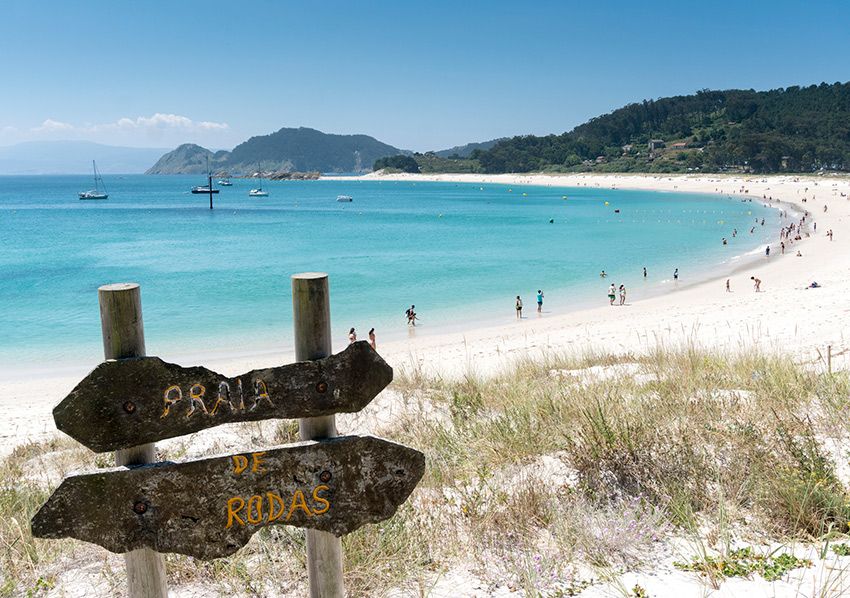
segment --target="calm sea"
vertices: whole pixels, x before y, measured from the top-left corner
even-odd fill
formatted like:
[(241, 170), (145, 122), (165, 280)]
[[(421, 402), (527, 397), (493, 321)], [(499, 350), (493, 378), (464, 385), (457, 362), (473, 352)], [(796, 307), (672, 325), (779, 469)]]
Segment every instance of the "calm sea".
[[(133, 281), (141, 283), (148, 352), (167, 358), (218, 352), (241, 353), (292, 347), (290, 275), (304, 270), (330, 273), (336, 348), (341, 348), (351, 325), (363, 336), (373, 325), (384, 340), (406, 334), (405, 308), (413, 303), (421, 317), (421, 333), (512, 319), (515, 295), (521, 295), (531, 311), (537, 288), (545, 290), (548, 313), (605, 303), (608, 283), (627, 284), (630, 299), (673, 288), (672, 271), (679, 267), (681, 285), (698, 280), (774, 238), (779, 214), (759, 204), (716, 196), (581, 188), (515, 187), (496, 185), (370, 181), (266, 182), (269, 198), (248, 198), (247, 191), (256, 182), (237, 180), (214, 198), (215, 210), (208, 210), (208, 197), (189, 194), (190, 187), (205, 182), (198, 177), (105, 176), (110, 195), (108, 201), (79, 201), (76, 192), (90, 188), (90, 176), (0, 177), (0, 369), (11, 370), (100, 362), (101, 354), (97, 286), (110, 282)], [(339, 194), (353, 195), (353, 203), (336, 202)], [(763, 217), (767, 222), (750, 235), (749, 228)], [(611, 275), (606, 281), (598, 277), (602, 268)]]

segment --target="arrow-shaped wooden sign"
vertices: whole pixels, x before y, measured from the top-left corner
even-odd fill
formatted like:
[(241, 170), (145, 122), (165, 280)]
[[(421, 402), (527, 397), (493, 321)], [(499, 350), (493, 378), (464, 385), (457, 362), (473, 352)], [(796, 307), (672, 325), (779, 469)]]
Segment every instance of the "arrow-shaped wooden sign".
[(392, 381), (392, 369), (364, 340), (350, 345), (342, 352), (323, 359), (252, 371), (230, 379), (202, 367), (183, 367), (151, 357), (104, 362), (92, 371), (53, 411), (56, 427), (96, 452), (111, 451), (187, 434), (227, 423), (278, 418), (300, 418), (359, 411)]
[(165, 462), (132, 468), (118, 468), (66, 478), (32, 519), (32, 535), (43, 538), (71, 537), (101, 545), (108, 550), (120, 553), (146, 546), (160, 552), (175, 552), (207, 560), (230, 555), (245, 545), (253, 534), (264, 526), (280, 524), (324, 530), (340, 536), (365, 524), (386, 520), (406, 500), (424, 473), (425, 456), (415, 449), (373, 437), (346, 436), (320, 441), (309, 441), (255, 452), (216, 457), (177, 464)]

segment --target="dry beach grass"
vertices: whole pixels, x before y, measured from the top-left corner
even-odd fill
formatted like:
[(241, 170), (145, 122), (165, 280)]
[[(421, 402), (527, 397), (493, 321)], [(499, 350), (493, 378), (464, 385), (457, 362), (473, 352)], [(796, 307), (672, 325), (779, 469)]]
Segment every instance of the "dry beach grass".
[[(540, 361), (523, 361), (503, 375), (442, 380), (416, 372), (402, 373), (389, 391), (403, 408), (396, 419), (372, 431), (424, 450), (428, 464), (426, 476), (407, 504), (391, 520), (345, 537), (346, 582), (350, 595), (490, 595), (562, 596), (602, 588), (613, 591), (624, 572), (652, 570), (675, 561), (692, 572), (677, 572), (704, 588), (723, 588), (736, 574), (784, 587), (828, 564), (829, 575), (820, 577), (818, 594), (809, 594), (810, 580), (790, 595), (838, 595), (847, 558), (825, 548), (825, 542), (841, 545), (850, 521), (847, 450), (850, 377), (761, 352), (725, 354), (694, 348), (656, 351), (642, 355), (550, 355)], [(111, 466), (108, 460), (60, 440), (17, 448), (0, 467), (0, 596), (51, 595), (115, 595), (124, 593), (122, 560), (98, 548), (73, 541), (35, 541), (28, 532), (28, 520), (60, 478), (72, 469)], [(274, 526), (263, 530), (236, 556), (208, 563), (174, 555), (168, 558), (169, 577), (177, 595), (294, 596), (306, 594), (302, 531)], [(268, 444), (292, 441), (295, 432), (289, 422), (233, 426), (226, 434), (208, 434), (162, 444), (167, 460), (244, 447), (246, 441)], [(804, 558), (792, 558), (800, 546), (815, 547), (824, 557), (810, 567)], [(750, 546), (758, 557), (771, 556), (770, 569), (751, 559), (744, 567), (740, 548)], [(637, 595), (630, 584), (622, 595)]]

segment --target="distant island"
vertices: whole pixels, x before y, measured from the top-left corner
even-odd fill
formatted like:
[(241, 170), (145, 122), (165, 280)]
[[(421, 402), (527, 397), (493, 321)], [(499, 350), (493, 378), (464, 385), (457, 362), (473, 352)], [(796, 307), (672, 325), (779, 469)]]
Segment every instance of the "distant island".
[(272, 134), (253, 137), (238, 145), (231, 151), (214, 152), (194, 144), (185, 144), (163, 155), (145, 174), (198, 174), (207, 172), (207, 162), (214, 172), (236, 175), (253, 173), (259, 170), (284, 173), (293, 172), (311, 172), (360, 173), (369, 171), (376, 160), (382, 157), (409, 153), (366, 135), (343, 135), (329, 134), (310, 128), (301, 127), (297, 128), (283, 128)]
[(394, 158), (373, 164), (376, 170), (435, 173), (612, 172), (748, 172), (761, 173), (835, 171), (850, 171), (850, 83), (822, 84), (805, 87), (791, 87), (760, 92), (750, 90), (700, 91), (695, 94), (634, 103), (586, 122), (563, 134), (542, 136), (526, 135), (497, 141), (488, 148), (475, 148), (467, 155), (432, 152), (412, 155), (417, 165)]

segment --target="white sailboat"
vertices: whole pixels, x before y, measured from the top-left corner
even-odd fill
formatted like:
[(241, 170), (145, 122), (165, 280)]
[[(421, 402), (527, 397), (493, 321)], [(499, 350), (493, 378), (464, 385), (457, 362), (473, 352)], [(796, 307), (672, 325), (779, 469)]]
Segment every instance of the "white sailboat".
[[(93, 159), (93, 165), (95, 188), (78, 194), (80, 200), (103, 200), (108, 199), (108, 194), (104, 183), (96, 168), (96, 163)], [(103, 191), (99, 190), (102, 185)]]
[(249, 197), (266, 197), (270, 194), (262, 189), (262, 171), (258, 163), (258, 176), (260, 180), (260, 184), (257, 188), (249, 190)]

